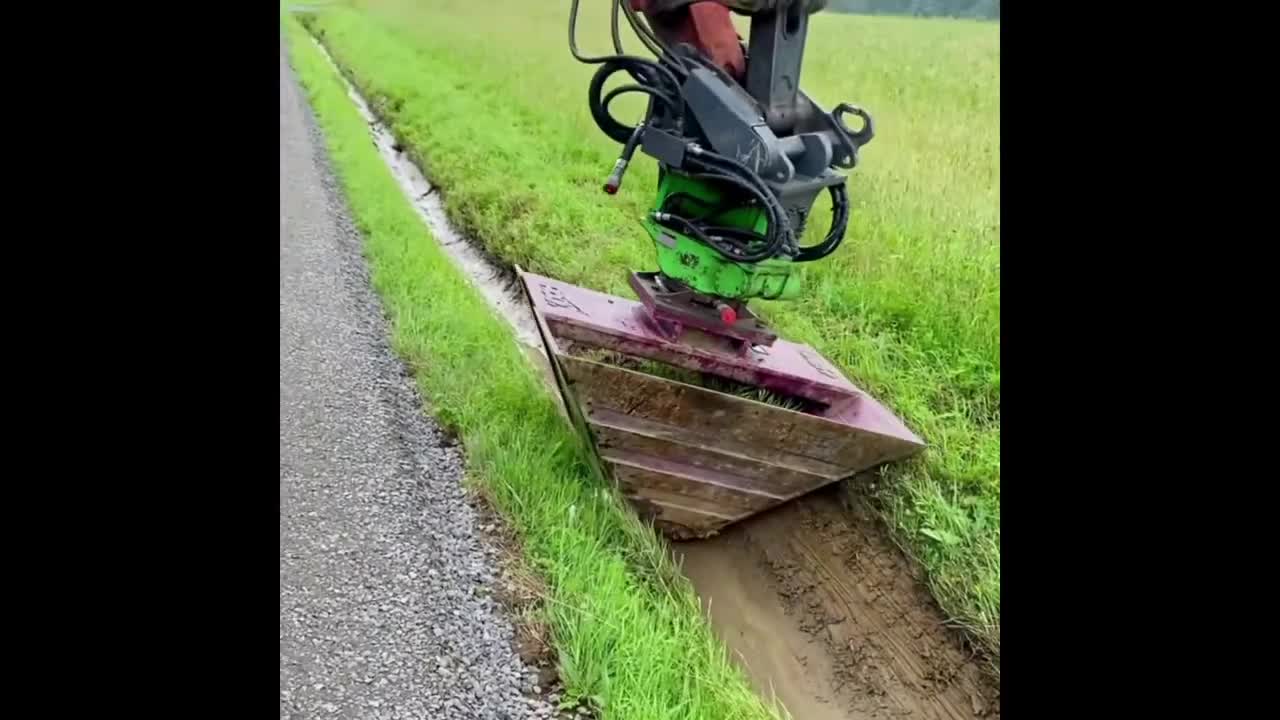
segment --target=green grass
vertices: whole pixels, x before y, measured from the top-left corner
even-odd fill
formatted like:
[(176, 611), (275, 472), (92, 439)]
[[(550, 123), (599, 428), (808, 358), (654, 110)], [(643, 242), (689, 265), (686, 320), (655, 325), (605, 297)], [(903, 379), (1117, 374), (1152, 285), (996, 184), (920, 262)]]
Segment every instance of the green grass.
[(365, 239), (373, 280), (391, 319), (394, 347), (416, 371), (417, 381), (434, 414), (460, 434), (466, 448), (469, 476), (491, 496), (520, 537), (526, 556), (548, 585), (546, 620), (552, 629), (568, 700), (590, 698), (608, 718), (639, 720), (719, 720), (723, 718), (763, 719), (781, 717), (766, 709), (706, 626), (693, 591), (670, 563), (659, 540), (591, 477), (582, 449), (558, 413), (554, 400), (519, 350), (510, 331), (444, 255), (406, 200), (369, 140), (368, 129), (349, 100), (339, 79), (296, 22), (287, 21), (292, 60), (318, 117), (357, 224)]
[[(998, 660), (1000, 599), (999, 26), (991, 23), (824, 14), (814, 17), (802, 85), (824, 106), (847, 100), (870, 110), (878, 131), (851, 177), (852, 219), (846, 242), (834, 255), (806, 270), (803, 299), (759, 306), (774, 326), (790, 339), (810, 343), (896, 412), (932, 446), (922, 458), (888, 468), (876, 495), (900, 543), (921, 562), (940, 605)], [(586, 109), (586, 87), (593, 69), (575, 63), (566, 48), (567, 2), (367, 0), (317, 16), (314, 28), (444, 191), (450, 217), (503, 260), (577, 284), (629, 296), (625, 271), (654, 267), (653, 251), (638, 221), (652, 197), (657, 170), (647, 157), (633, 163), (621, 193), (611, 199), (599, 191), (619, 149), (596, 129)], [(607, 51), (607, 3), (584, 3), (579, 40), (588, 54)]]

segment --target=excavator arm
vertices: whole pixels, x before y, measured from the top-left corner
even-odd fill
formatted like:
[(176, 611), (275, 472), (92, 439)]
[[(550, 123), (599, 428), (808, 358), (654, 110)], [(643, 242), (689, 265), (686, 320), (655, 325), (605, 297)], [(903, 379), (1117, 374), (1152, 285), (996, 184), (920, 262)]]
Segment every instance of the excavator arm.
[[(797, 106), (798, 79), (807, 33), (808, 16), (825, 9), (828, 0), (629, 0), (633, 10), (643, 13), (658, 37), (670, 47), (685, 43), (697, 48), (716, 66), (740, 83), (762, 106), (771, 126), (779, 130), (791, 129), (808, 108)], [(748, 67), (746, 52), (730, 16), (730, 11), (752, 18), (749, 51), (756, 61)]]

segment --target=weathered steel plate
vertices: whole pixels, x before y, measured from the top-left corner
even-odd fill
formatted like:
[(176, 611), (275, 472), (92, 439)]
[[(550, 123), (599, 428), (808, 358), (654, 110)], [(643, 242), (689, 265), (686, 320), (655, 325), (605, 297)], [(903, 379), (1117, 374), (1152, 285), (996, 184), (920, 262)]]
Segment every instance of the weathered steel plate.
[[(666, 533), (679, 539), (710, 536), (725, 526), (862, 471), (911, 456), (924, 448), (924, 443), (892, 413), (854, 385), (809, 346), (778, 340), (765, 352), (740, 353), (728, 340), (700, 334), (673, 343), (651, 324), (641, 304), (519, 270), (566, 406), (577, 428), (595, 449), (597, 466), (642, 513)], [(818, 410), (801, 412), (583, 357), (580, 348), (594, 348), (692, 370), (811, 401)]]

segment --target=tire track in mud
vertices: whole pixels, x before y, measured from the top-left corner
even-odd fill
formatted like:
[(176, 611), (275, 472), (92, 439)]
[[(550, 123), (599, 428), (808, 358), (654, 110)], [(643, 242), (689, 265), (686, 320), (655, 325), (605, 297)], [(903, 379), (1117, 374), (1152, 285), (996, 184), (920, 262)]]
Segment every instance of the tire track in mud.
[[(847, 507), (838, 497), (844, 490), (839, 483), (737, 524), (712, 539), (672, 544), (717, 634), (766, 699), (777, 698), (796, 720), (958, 720), (1000, 717), (998, 683), (965, 651), (911, 565), (889, 538), (880, 520), (864, 506)], [(507, 281), (509, 274), (475, 243), (452, 228), (437, 193), (398, 141), (334, 62), (345, 81), (352, 100), (368, 122), (373, 140), (408, 198), (443, 247), (501, 317), (511, 322), (517, 339), (558, 400), (560, 396), (521, 292)]]
[[(942, 614), (906, 559), (888, 537), (879, 519), (863, 505), (848, 507), (838, 499), (839, 487), (816, 493), (746, 521), (709, 540), (675, 546), (721, 640), (739, 656), (756, 686), (767, 696), (775, 694), (796, 718), (825, 718), (961, 720), (1000, 717), (999, 688), (977, 659), (965, 652), (956, 633), (945, 626)], [(766, 639), (746, 637), (766, 627)]]

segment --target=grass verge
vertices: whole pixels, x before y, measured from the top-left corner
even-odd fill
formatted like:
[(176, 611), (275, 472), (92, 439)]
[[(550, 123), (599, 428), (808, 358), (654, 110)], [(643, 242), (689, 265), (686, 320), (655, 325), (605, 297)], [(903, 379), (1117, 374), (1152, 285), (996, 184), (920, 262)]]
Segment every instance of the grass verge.
[(553, 399), (519, 351), (510, 330), (502, 324), (428, 234), (369, 140), (368, 129), (348, 98), (341, 81), (297, 22), (286, 18), (292, 62), (315, 111), (357, 225), (365, 239), (373, 281), (391, 321), (394, 347), (416, 371), (417, 384), (438, 418), (463, 438), (470, 476), (485, 488), (519, 538), (529, 560), (547, 583), (546, 610), (569, 703), (585, 698), (606, 717), (622, 720), (758, 718), (780, 718), (755, 695), (704, 622), (696, 596), (670, 564), (658, 539), (621, 507), (620, 499), (593, 483), (580, 446), (559, 415)]
[[(998, 660), (1000, 603), (999, 26), (990, 22), (816, 15), (810, 29), (804, 72), (804, 88), (827, 105), (846, 99), (867, 107), (877, 119), (877, 135), (851, 179), (852, 219), (847, 241), (832, 257), (805, 269), (805, 297), (796, 302), (759, 305), (774, 327), (788, 338), (811, 344), (906, 420), (932, 447), (921, 459), (889, 467), (876, 497), (900, 544), (920, 561), (939, 604)], [(452, 220), (504, 261), (583, 286), (629, 296), (624, 271), (653, 267), (652, 249), (638, 224), (657, 180), (653, 161), (634, 162), (620, 194), (608, 199), (598, 190), (619, 149), (596, 129), (586, 109), (585, 93), (593, 69), (574, 63), (565, 46), (567, 2), (438, 0), (428, 5), (404, 0), (363, 0), (317, 15), (313, 27), (435, 182), (447, 189), (444, 201)], [(584, 4), (578, 40), (589, 55), (605, 51), (607, 3)], [(816, 220), (807, 244), (826, 227)]]

